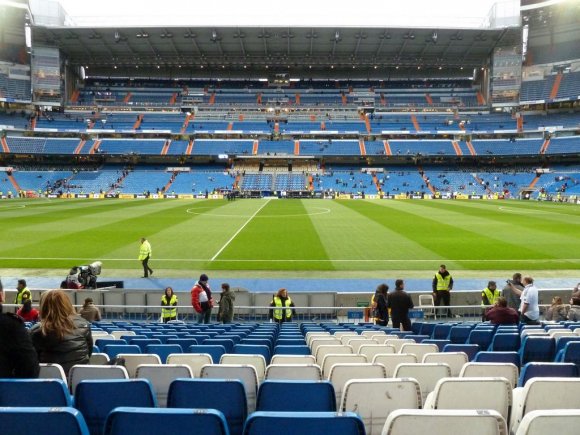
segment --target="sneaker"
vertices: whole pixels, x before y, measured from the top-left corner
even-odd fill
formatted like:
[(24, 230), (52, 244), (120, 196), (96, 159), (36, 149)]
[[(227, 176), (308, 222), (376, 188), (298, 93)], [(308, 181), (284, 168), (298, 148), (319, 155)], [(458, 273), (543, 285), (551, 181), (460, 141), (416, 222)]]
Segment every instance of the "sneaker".
[(149, 274), (152, 275), (153, 275), (153, 270), (150, 270)]

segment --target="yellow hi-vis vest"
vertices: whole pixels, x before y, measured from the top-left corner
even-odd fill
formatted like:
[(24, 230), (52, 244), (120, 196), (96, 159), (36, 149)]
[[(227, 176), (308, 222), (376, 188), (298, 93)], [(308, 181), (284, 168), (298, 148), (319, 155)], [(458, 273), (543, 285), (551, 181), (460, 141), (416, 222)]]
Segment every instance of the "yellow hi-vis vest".
[(26, 286), (22, 291), (18, 292), (14, 301), (14, 304), (21, 305), (25, 302), (24, 301), (32, 299), (31, 298), (31, 293), (30, 291)]
[(493, 291), (488, 288), (485, 288), (482, 292), (482, 306), (484, 306), (485, 305), (483, 299), (484, 295), (487, 299), (489, 303), (489, 305), (494, 305), (495, 302), (497, 298), (501, 296), (501, 292), (497, 289)]
[(440, 272), (436, 272), (435, 276), (437, 280), (437, 285), (436, 290), (439, 291), (448, 291), (451, 279), (451, 275), (449, 273), (444, 279)]
[(144, 260), (149, 256), (150, 258), (152, 252), (150, 243), (146, 240), (141, 244), (139, 254), (138, 260), (140, 260), (140, 261)]
[(176, 305), (177, 305), (178, 299), (174, 294), (168, 302), (165, 294), (161, 299), (162, 305), (165, 305), (169, 307), (165, 308), (167, 307), (162, 307), (162, 318), (169, 318), (176, 317), (177, 315), (177, 309)]
[[(291, 303), (291, 299), (288, 297), (285, 302), (286, 310), (279, 309), (275, 309), (273, 312), (273, 317), (278, 320), (281, 320), (283, 317), (283, 311), (285, 311), (285, 315), (286, 319), (290, 319), (292, 315), (292, 310), (289, 308)], [(282, 307), (282, 299), (277, 296), (273, 298), (276, 307)]]

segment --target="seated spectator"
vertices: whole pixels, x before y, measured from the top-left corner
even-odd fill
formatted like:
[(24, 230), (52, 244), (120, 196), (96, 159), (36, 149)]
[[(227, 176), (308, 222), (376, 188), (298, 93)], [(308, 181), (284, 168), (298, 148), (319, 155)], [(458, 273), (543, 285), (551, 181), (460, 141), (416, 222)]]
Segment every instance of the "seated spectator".
[(573, 321), (580, 321), (580, 298), (576, 297), (572, 297), (570, 301), (571, 306), (567, 316), (568, 320)]
[(80, 316), (89, 322), (93, 323), (93, 322), (101, 320), (101, 314), (99, 308), (95, 306), (92, 298), (85, 298), (84, 305), (80, 308), (79, 312)]
[(562, 302), (562, 298), (558, 296), (554, 296), (551, 306), (547, 310), (545, 317), (545, 320), (553, 321), (558, 322), (566, 320), (567, 316), (567, 307)]
[(66, 374), (74, 364), (87, 364), (93, 349), (93, 341), (89, 323), (80, 316), (76, 314), (68, 296), (61, 290), (51, 290), (41, 295), (40, 308), (41, 321), (30, 329), (31, 338), (41, 363), (55, 363), (61, 365)]
[(518, 324), (519, 320), (519, 316), (516, 310), (507, 306), (507, 300), (503, 297), (498, 297), (495, 302), (494, 306), (486, 312), (485, 319), (493, 324)]
[(39, 364), (37, 355), (22, 319), (12, 313), (3, 313), (2, 304), (4, 301), (4, 294), (0, 284), (0, 378), (37, 378), (39, 374)]
[(38, 322), (39, 318), (39, 314), (38, 310), (34, 309), (32, 306), (32, 300), (26, 300), (21, 308), (17, 311), (17, 315), (21, 317), (24, 321), (29, 322)]

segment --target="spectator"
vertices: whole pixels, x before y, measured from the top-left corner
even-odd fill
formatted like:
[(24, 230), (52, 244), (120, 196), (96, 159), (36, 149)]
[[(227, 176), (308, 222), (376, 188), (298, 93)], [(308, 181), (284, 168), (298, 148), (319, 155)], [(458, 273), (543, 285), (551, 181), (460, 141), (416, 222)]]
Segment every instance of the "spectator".
[[(294, 308), (294, 303), (288, 295), (287, 289), (281, 288), (273, 298), (272, 302), (270, 303), (270, 307), (277, 307), (277, 309), (271, 309), (269, 312), (269, 316), (270, 320), (274, 320), (275, 322), (280, 323), (288, 322), (292, 321), (292, 317), (296, 314)], [(286, 309), (282, 309), (283, 306)]]
[(197, 323), (210, 323), (211, 317), (211, 312), (213, 305), (213, 300), (208, 282), (209, 278), (206, 274), (202, 274), (194, 286), (191, 291), (191, 302), (194, 309), (197, 314)]
[(178, 298), (174, 293), (172, 287), (166, 287), (164, 294), (161, 298), (162, 312), (162, 316), (163, 324), (173, 320), (177, 320), (177, 308)]
[(372, 315), (374, 317), (375, 323), (380, 326), (387, 326), (389, 321), (388, 300), (388, 291), (389, 287), (385, 284), (380, 284), (377, 288), (373, 297), (371, 301), (371, 305)]
[(218, 305), (219, 305), (218, 316), (218, 321), (222, 321), (224, 324), (231, 323), (233, 319), (234, 312), (234, 308), (235, 294), (230, 291), (230, 287), (228, 283), (224, 283), (221, 285), (222, 291)]
[(19, 307), (22, 306), (25, 301), (31, 299), (31, 293), (29, 289), (27, 288), (27, 284), (25, 280), (20, 278), (17, 282), (17, 293), (14, 302), (14, 304), (18, 305)]
[(547, 310), (545, 317), (545, 320), (558, 322), (567, 320), (567, 307), (563, 304), (561, 296), (555, 296), (552, 300), (552, 304)]
[(39, 318), (39, 314), (38, 310), (34, 309), (32, 306), (32, 301), (29, 299), (24, 302), (22, 307), (17, 311), (17, 315), (21, 317), (24, 321), (29, 322), (38, 322)]
[(41, 296), (40, 305), (40, 311), (41, 321), (30, 329), (31, 338), (41, 363), (53, 363), (60, 364), (67, 375), (72, 366), (78, 364), (87, 364), (93, 349), (93, 341), (89, 323), (79, 315), (75, 314), (74, 308), (65, 292), (59, 289), (46, 292)]
[(100, 311), (98, 307), (94, 305), (94, 302), (92, 298), (86, 298), (83, 305), (79, 311), (80, 316), (89, 322), (93, 323), (93, 322), (101, 320), (101, 315)]
[(580, 298), (574, 297), (570, 299), (570, 302), (571, 306), (567, 316), (568, 320), (573, 321), (580, 321)]
[(523, 292), (524, 287), (521, 281), (522, 277), (521, 273), (514, 273), (512, 280), (507, 280), (506, 285), (502, 290), (501, 296), (506, 298), (508, 306), (511, 308), (518, 310), (521, 304), (521, 296)]
[(521, 316), (521, 321), (526, 324), (530, 324), (535, 325), (539, 324), (539, 314), (538, 295), (538, 291), (534, 284), (533, 278), (528, 276), (529, 277), (524, 277), (523, 282), (525, 286), (524, 289), (521, 300), (520, 312)]
[(153, 270), (149, 267), (148, 263), (151, 257), (152, 253), (151, 245), (147, 239), (143, 237), (140, 240), (141, 244), (140, 247), (138, 260), (141, 261), (143, 267), (144, 275), (142, 278), (148, 278), (149, 274), (153, 276)]
[(22, 319), (12, 313), (3, 313), (2, 305), (4, 301), (4, 294), (0, 287), (0, 378), (37, 378), (40, 370), (37, 354), (32, 344), (31, 339), (23, 323)]
[(495, 302), (494, 306), (485, 313), (485, 320), (489, 321), (493, 324), (519, 324), (519, 317), (518, 312), (514, 309), (508, 306), (507, 300), (503, 297), (498, 297)]
[[(449, 272), (447, 271), (446, 266), (441, 264), (439, 270), (435, 275), (432, 282), (432, 287), (434, 299), (435, 306), (450, 306), (450, 293), (453, 287), (453, 279)], [(447, 309), (446, 317), (451, 317), (451, 310)], [(440, 315), (443, 316), (444, 312), (439, 311)]]
[(391, 310), (392, 324), (393, 328), (397, 328), (403, 331), (411, 331), (411, 324), (408, 313), (410, 309), (415, 308), (411, 298), (404, 290), (405, 285), (403, 279), (397, 279), (395, 282), (395, 291), (389, 294), (388, 304)]

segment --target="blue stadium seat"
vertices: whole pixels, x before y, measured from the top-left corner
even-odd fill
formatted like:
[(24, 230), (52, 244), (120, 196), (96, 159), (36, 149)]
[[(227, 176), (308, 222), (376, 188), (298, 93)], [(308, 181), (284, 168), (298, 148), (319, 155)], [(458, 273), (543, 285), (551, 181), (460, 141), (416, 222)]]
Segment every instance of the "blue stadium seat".
[(88, 428), (82, 415), (78, 410), (68, 407), (0, 407), (0, 433), (8, 435), (27, 435), (31, 433), (46, 434), (89, 435)]
[(104, 435), (125, 435), (129, 434), (150, 435), (173, 435), (185, 430), (206, 435), (230, 435), (224, 415), (220, 411), (213, 409), (188, 409), (166, 408), (144, 408), (120, 407), (113, 410), (107, 418)]
[(258, 392), (256, 410), (261, 411), (313, 412), (334, 412), (336, 409), (336, 400), (334, 386), (328, 381), (302, 381), (296, 380), (280, 381), (266, 380), (260, 386)]
[(556, 357), (556, 362), (565, 362), (574, 363), (580, 370), (580, 341), (570, 341), (565, 346)]
[(437, 324), (434, 329), (433, 331), (432, 338), (435, 339), (448, 339), (450, 331), (453, 325), (449, 324)]
[(280, 334), (280, 335), (277, 341), (276, 340), (276, 345), (306, 345), (306, 342), (304, 338), (300, 336), (298, 336), (295, 338), (287, 338)]
[(246, 421), (244, 429), (244, 435), (290, 435), (304, 434), (313, 435), (327, 435), (331, 434), (350, 435), (365, 435), (365, 427), (360, 417), (356, 413), (350, 412), (337, 413), (329, 412), (266, 412), (260, 411), (250, 415)]
[(255, 345), (264, 345), (268, 347), (271, 353), (274, 345), (274, 338), (268, 335), (257, 335), (253, 334), (241, 340), (240, 344)]
[(425, 322), (413, 322), (411, 326), (413, 328), (411, 328), (413, 333), (419, 335), (423, 324)]
[(578, 370), (575, 364), (571, 363), (536, 363), (532, 362), (526, 364), (522, 367), (518, 383), (518, 387), (523, 387), (527, 381), (535, 377), (578, 377)]
[(444, 346), (443, 352), (462, 352), (466, 353), (471, 362), (479, 351), (479, 346), (476, 344), (449, 344)]
[(311, 355), (310, 349), (307, 345), (277, 345), (274, 349), (274, 355)]
[(150, 407), (156, 407), (157, 405), (154, 392), (149, 381), (145, 379), (124, 379), (122, 380), (93, 380), (81, 381), (77, 386), (75, 393), (75, 407), (82, 413), (86, 420), (91, 435), (101, 435), (108, 415), (114, 408), (121, 406)]
[(234, 349), (234, 354), (258, 355), (262, 355), (265, 359), (267, 366), (270, 362), (271, 358), (271, 352), (269, 347), (264, 345), (235, 344)]
[(146, 353), (148, 344), (149, 345), (158, 344), (162, 344), (160, 340), (158, 339), (130, 339), (129, 343), (132, 345), (136, 345), (140, 347), (142, 353)]
[(167, 344), (167, 341), (171, 338), (180, 338), (176, 335), (163, 333), (158, 333), (153, 335), (152, 334), (151, 338), (160, 340), (162, 344)]
[(183, 353), (187, 352), (190, 346), (196, 346), (198, 343), (197, 339), (193, 338), (182, 338), (174, 339), (174, 338), (168, 340), (167, 344), (176, 344), (181, 346)]
[(104, 353), (108, 355), (109, 359), (113, 359), (119, 354), (142, 354), (140, 347), (137, 345), (117, 345), (107, 344), (104, 349)]
[(520, 334), (516, 332), (517, 333), (505, 333), (499, 331), (495, 334), (489, 347), (489, 351), (518, 351), (520, 347)]
[(97, 338), (94, 344), (100, 348), (98, 349), (104, 350), (105, 346), (110, 344), (113, 345), (124, 345), (129, 344), (124, 340), (119, 339), (101, 338)]
[(556, 340), (556, 344), (555, 353), (557, 355), (566, 347), (567, 343), (575, 341), (580, 341), (580, 336), (562, 336)]
[(72, 400), (67, 387), (63, 380), (57, 379), (0, 379), (0, 407), (68, 407), (72, 406)]
[(188, 351), (190, 353), (205, 353), (211, 355), (212, 359), (215, 364), (219, 363), (221, 356), (226, 353), (225, 347), (220, 345), (207, 345), (203, 344), (205, 345), (191, 346)]
[(522, 366), (529, 362), (550, 362), (554, 360), (555, 343), (554, 339), (548, 336), (537, 336), (531, 335), (524, 338), (519, 351)]
[(179, 379), (172, 382), (169, 388), (167, 408), (203, 408), (216, 409), (223, 413), (227, 422), (229, 429), (231, 435), (239, 435), (243, 432), (243, 427), (247, 414), (247, 404), (245, 388), (242, 381), (235, 379), (222, 380), (220, 379)]
[(491, 352), (486, 351), (478, 352), (472, 362), (480, 362), (501, 363), (505, 362), (508, 363), (512, 363), (519, 368), (520, 366), (520, 357), (518, 352), (509, 352), (505, 351), (499, 352), (495, 351)]
[(227, 339), (211, 338), (213, 339), (206, 340), (204, 341), (204, 345), (219, 345), (224, 347), (226, 351), (226, 353), (233, 353), (234, 346), (235, 342), (231, 339)]
[(160, 358), (162, 363), (165, 363), (169, 355), (175, 353), (184, 353), (181, 346), (177, 344), (150, 344), (152, 345), (147, 345), (146, 349), (146, 353), (157, 354)]
[(428, 335), (431, 337), (436, 325), (435, 323), (422, 323), (420, 331), (418, 335)]
[(469, 335), (467, 343), (470, 344), (477, 344), (481, 350), (487, 350), (491, 343), (494, 335), (494, 331), (489, 329), (481, 329), (475, 328)]
[(472, 328), (468, 326), (453, 326), (450, 331), (448, 339), (450, 340), (452, 344), (464, 344), (466, 343)]

